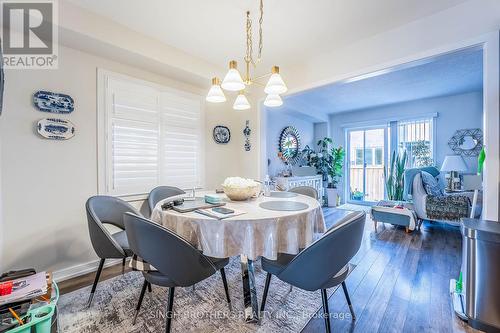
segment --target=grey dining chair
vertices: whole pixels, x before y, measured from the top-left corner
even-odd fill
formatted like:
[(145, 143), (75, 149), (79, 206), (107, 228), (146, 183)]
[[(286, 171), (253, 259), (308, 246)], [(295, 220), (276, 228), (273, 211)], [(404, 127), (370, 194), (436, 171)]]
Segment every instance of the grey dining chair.
[(178, 195), (185, 194), (185, 191), (182, 190), (176, 187), (170, 186), (159, 186), (151, 190), (151, 191), (148, 196), (148, 203), (150, 211), (150, 214), (152, 214), (154, 208), (158, 202), (169, 197), (175, 196)]
[(349, 262), (358, 251), (360, 247), (363, 235), (365, 220), (365, 212), (353, 212), (344, 217), (337, 225), (328, 231), (319, 239), (296, 255), (284, 254), (278, 254), (277, 260), (270, 260), (262, 257), (262, 269), (267, 272), (265, 286), (260, 311), (264, 311), (272, 275), (274, 275), (281, 280), (299, 288), (309, 291), (321, 290), (326, 331), (331, 333), (328, 304), (327, 289), (341, 284), (352, 316), (355, 321), (355, 315), (345, 282), (353, 267)]
[(297, 193), (311, 197), (315, 199), (318, 199), (318, 194), (316, 189), (312, 187), (308, 186), (301, 186), (290, 189), (289, 192)]
[(158, 271), (142, 271), (145, 280), (136, 309), (134, 322), (140, 310), (146, 287), (152, 284), (169, 288), (166, 318), (166, 332), (170, 332), (174, 298), (175, 287), (187, 287), (202, 281), (220, 271), (228, 304), (231, 309), (231, 302), (224, 268), (229, 262), (229, 258), (213, 258), (206, 256), (184, 239), (171, 231), (147, 219), (132, 213), (126, 213), (124, 219), (126, 231), (131, 249), (139, 256), (155, 267)]
[[(122, 259), (122, 273), (124, 270), (125, 262), (126, 258), (132, 256), (133, 254), (129, 246), (123, 220), (123, 215), (128, 212), (139, 214), (136, 209), (126, 202), (118, 198), (110, 196), (93, 196), (86, 201), (86, 209), (90, 239), (95, 252), (100, 259), (98, 268), (88, 301), (88, 307), (91, 305), (98, 282), (106, 259)], [(110, 224), (123, 230), (116, 233), (112, 234), (107, 230), (104, 224)]]

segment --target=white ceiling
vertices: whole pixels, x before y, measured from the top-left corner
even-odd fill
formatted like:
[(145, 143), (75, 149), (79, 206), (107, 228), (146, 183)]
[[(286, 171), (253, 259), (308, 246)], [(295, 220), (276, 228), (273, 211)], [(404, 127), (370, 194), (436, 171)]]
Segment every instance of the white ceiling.
[(290, 111), (294, 116), (301, 112), (322, 119), (331, 114), (368, 108), (372, 108), (421, 99), (452, 95), (483, 90), (483, 53), (481, 48), (471, 48), (407, 64), (378, 73), (363, 79), (346, 82), (339, 82), (319, 87), (284, 97), (284, 103), (282, 107), (275, 109), (281, 111)]
[[(295, 64), (300, 64), (313, 55), (338, 48), (348, 44), (397, 27), (461, 3), (465, 0), (337, 0), (264, 0), (264, 43), (263, 62), (258, 72), (267, 72), (274, 63), (285, 69)], [(244, 28), (246, 10), (250, 10), (254, 19), (254, 36), (257, 38), (258, 0), (112, 0), (65, 0), (122, 24), (131, 29), (154, 38), (214, 64), (225, 65), (231, 59), (242, 61), (245, 43)]]

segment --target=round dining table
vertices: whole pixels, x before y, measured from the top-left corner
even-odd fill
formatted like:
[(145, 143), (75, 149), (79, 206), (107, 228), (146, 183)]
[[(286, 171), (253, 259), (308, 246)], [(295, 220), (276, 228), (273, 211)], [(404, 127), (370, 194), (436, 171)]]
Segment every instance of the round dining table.
[[(188, 241), (205, 255), (218, 258), (223, 258), (239, 256), (241, 263), (245, 313), (245, 321), (250, 322), (259, 320), (258, 302), (255, 282), (253, 262), (262, 256), (271, 259), (277, 259), (278, 253), (296, 254), (309, 245), (321, 234), (326, 231), (324, 218), (320, 203), (316, 199), (303, 195), (287, 192), (271, 192), (270, 196), (261, 196), (244, 201), (232, 201), (224, 194), (218, 194), (224, 203), (223, 207), (233, 210), (237, 215), (220, 219), (207, 216), (195, 211), (186, 212), (182, 213), (172, 209), (162, 209), (162, 204), (175, 198), (168, 198), (158, 203), (152, 212), (151, 220), (174, 232)], [(201, 191), (196, 193), (196, 197), (203, 198), (205, 194), (215, 195), (215, 191)]]

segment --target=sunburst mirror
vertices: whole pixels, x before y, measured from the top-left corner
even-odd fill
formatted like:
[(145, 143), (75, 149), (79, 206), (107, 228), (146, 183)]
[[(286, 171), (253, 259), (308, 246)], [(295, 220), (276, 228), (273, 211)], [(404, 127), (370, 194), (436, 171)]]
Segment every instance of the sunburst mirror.
[(300, 136), (298, 131), (295, 127), (291, 126), (286, 126), (281, 132), (279, 139), (279, 145), (280, 158), (285, 162), (293, 165), (298, 161), (300, 153)]

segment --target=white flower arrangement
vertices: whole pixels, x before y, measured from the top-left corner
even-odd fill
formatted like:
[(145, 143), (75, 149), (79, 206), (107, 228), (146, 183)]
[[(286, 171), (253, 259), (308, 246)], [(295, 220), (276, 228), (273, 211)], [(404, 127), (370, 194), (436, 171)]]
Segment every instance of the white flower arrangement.
[(255, 180), (238, 177), (227, 177), (222, 185), (223, 187), (238, 188), (243, 188), (254, 187), (260, 185)]

